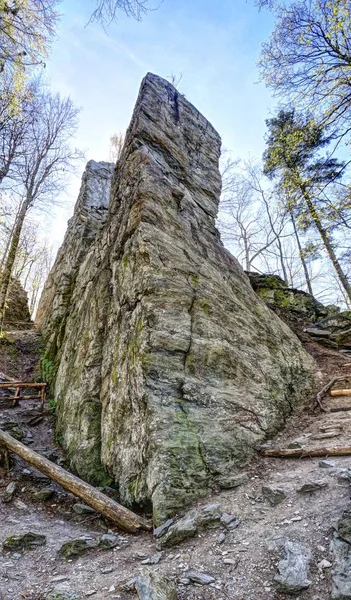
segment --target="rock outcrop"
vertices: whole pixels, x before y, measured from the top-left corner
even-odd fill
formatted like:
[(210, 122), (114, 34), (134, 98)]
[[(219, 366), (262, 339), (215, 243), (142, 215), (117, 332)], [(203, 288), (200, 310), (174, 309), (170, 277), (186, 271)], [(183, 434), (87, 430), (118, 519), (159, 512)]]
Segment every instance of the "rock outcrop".
[[(118, 484), (121, 501), (130, 506), (152, 507), (156, 524), (192, 499), (206, 494), (214, 483), (234, 473), (248, 462), (257, 443), (276, 432), (298, 404), (307, 399), (313, 376), (313, 363), (293, 333), (255, 294), (239, 264), (222, 246), (215, 223), (221, 186), (219, 170), (220, 138), (209, 122), (168, 82), (149, 73), (143, 82), (112, 185), (109, 212), (104, 226), (82, 258), (74, 277), (61, 341), (55, 391), (58, 407), (57, 433), (74, 469), (82, 476), (95, 483), (101, 482), (106, 471)], [(44, 336), (50, 343), (55, 336), (55, 311), (57, 292), (49, 298), (47, 286), (41, 306), (40, 321)], [(50, 277), (49, 288), (60, 287), (56, 265)], [(62, 257), (70, 254), (68, 234), (60, 253)]]
[(334, 315), (332, 315), (316, 323), (311, 327), (304, 329), (308, 334), (317, 341), (322, 344), (340, 351), (341, 352), (347, 354), (351, 354), (351, 311), (347, 310)]
[(253, 288), (260, 297), (268, 306), (274, 310), (284, 319), (284, 314), (289, 314), (290, 318), (294, 314), (298, 317), (310, 322), (315, 322), (339, 311), (338, 307), (332, 305), (325, 306), (308, 293), (302, 290), (290, 287), (285, 282), (280, 276), (272, 274), (261, 274), (254, 272), (247, 272)]
[(57, 366), (60, 359), (60, 350), (64, 338), (66, 322), (70, 311), (71, 299), (74, 290), (76, 278), (81, 264), (85, 258), (88, 251), (106, 220), (109, 202), (112, 177), (115, 165), (111, 163), (90, 160), (87, 164), (83, 175), (80, 191), (73, 216), (70, 220), (63, 244), (58, 253), (54, 264), (41, 296), (36, 317), (36, 321), (42, 331), (50, 332), (46, 340), (46, 360), (54, 359)]
[(4, 317), (5, 329), (27, 329), (33, 326), (29, 310), (28, 301), (28, 296), (21, 283), (17, 278), (11, 278), (7, 295), (6, 308)]

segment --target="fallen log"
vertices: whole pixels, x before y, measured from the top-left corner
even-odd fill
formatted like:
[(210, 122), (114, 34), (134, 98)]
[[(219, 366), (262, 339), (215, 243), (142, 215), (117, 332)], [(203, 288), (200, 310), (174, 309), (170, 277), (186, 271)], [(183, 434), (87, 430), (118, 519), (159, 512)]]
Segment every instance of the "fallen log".
[(0, 444), (17, 455), (82, 500), (88, 505), (122, 529), (131, 533), (135, 533), (141, 530), (148, 531), (152, 529), (151, 525), (144, 519), (103, 494), (90, 485), (26, 446), (7, 433), (0, 429)]
[[(316, 401), (320, 408), (323, 412), (328, 412), (328, 410), (324, 408), (322, 403), (322, 399), (330, 389), (334, 383), (338, 381), (342, 381), (351, 379), (351, 375), (347, 374), (344, 374), (346, 375), (333, 377), (320, 391), (316, 396)], [(331, 391), (331, 395), (333, 395), (332, 393)]]
[(330, 391), (330, 395), (334, 397), (337, 396), (351, 396), (351, 389), (335, 389), (337, 390), (332, 390)]
[(330, 413), (342, 412), (342, 411), (346, 412), (347, 411), (351, 411), (351, 405), (346, 405), (344, 406), (339, 406), (331, 407), (329, 410)]
[(336, 456), (342, 456), (351, 455), (351, 447), (350, 446), (346, 447), (334, 448), (328, 447), (311, 448), (281, 449), (264, 450), (260, 452), (264, 456), (270, 457), (285, 458), (306, 458), (313, 457)]

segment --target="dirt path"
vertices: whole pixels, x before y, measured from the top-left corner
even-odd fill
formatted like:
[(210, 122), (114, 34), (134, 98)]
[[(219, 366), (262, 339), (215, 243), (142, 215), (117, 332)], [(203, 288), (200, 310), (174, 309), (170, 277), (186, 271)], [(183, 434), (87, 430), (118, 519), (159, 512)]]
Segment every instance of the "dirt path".
[[(282, 539), (297, 541), (309, 548), (312, 554), (309, 589), (298, 594), (299, 600), (330, 600), (331, 569), (317, 567), (323, 559), (332, 562), (329, 550), (334, 521), (349, 504), (349, 481), (333, 475), (333, 468), (322, 468), (318, 459), (288, 460), (258, 457), (248, 469), (248, 481), (234, 490), (215, 491), (203, 503), (219, 503), (224, 511), (237, 516), (242, 523), (231, 532), (221, 527), (200, 532), (193, 538), (163, 552), (158, 564), (145, 566), (141, 563), (158, 552), (155, 541), (149, 533), (133, 536), (111, 529), (118, 537), (118, 547), (108, 550), (94, 550), (74, 560), (66, 561), (56, 555), (62, 544), (68, 540), (84, 537), (98, 539), (108, 528), (98, 515), (78, 515), (74, 509), (76, 499), (19, 460), (14, 461), (9, 474), (0, 469), (0, 496), (12, 480), (17, 488), (12, 502), (0, 504), (1, 525), (0, 543), (7, 537), (31, 531), (46, 536), (46, 545), (32, 550), (12, 554), (4, 552), (0, 556), (0, 600), (44, 600), (50, 590), (75, 593), (78, 598), (92, 597), (97, 600), (117, 598), (124, 600), (135, 598), (134, 594), (123, 590), (122, 584), (146, 568), (164, 574), (177, 583), (180, 600), (278, 600), (288, 597), (277, 592), (273, 583), (278, 561), (277, 547)], [(326, 444), (341, 446), (350, 443), (351, 412), (329, 414), (312, 411), (312, 406), (305, 409), (289, 421), (286, 428), (273, 442), (274, 446)], [(41, 421), (37, 405), (32, 402), (13, 409), (4, 399), (1, 403), (1, 421), (17, 423), (24, 434), (23, 442), (61, 462), (60, 452), (53, 442), (53, 417), (46, 411)], [(12, 377), (30, 377), (35, 371), (39, 348), (39, 340), (35, 333), (13, 333), (16, 351), (9, 357), (8, 348), (0, 347), (0, 370)], [(351, 361), (306, 339), (305, 344), (321, 368), (321, 387), (330, 378), (351, 369), (344, 365)], [(286, 497), (278, 506), (271, 506), (262, 492), (263, 485), (276, 486), (283, 489)], [(186, 584), (189, 570), (213, 575), (214, 581), (208, 585)], [(327, 485), (313, 493), (304, 494), (297, 491), (304, 483), (323, 480)], [(340, 432), (335, 438), (325, 440), (315, 439), (331, 424)], [(50, 485), (55, 494), (46, 501), (36, 501), (35, 493)], [(336, 467), (351, 467), (351, 457), (338, 457), (332, 460)], [(327, 407), (336, 401), (326, 398), (325, 403)]]

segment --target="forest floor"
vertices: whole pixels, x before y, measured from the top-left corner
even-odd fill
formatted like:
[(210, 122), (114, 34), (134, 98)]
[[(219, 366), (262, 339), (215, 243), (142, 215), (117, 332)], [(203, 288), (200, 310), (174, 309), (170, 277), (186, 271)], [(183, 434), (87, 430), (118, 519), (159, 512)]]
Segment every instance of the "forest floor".
[[(199, 504), (219, 503), (223, 511), (235, 515), (240, 521), (240, 526), (229, 531), (222, 527), (206, 530), (172, 548), (163, 550), (158, 563), (145, 566), (141, 563), (157, 553), (157, 544), (151, 533), (142, 533), (137, 536), (126, 534), (107, 524), (96, 514), (77, 514), (74, 509), (77, 499), (17, 458), (13, 458), (10, 471), (0, 470), (0, 498), (10, 482), (16, 482), (16, 491), (11, 502), (0, 501), (0, 544), (9, 536), (30, 532), (46, 536), (46, 545), (34, 549), (12, 553), (0, 550), (0, 600), (44, 600), (50, 591), (72, 592), (72, 600), (91, 597), (95, 600), (112, 599), (131, 600), (135, 597), (132, 592), (125, 591), (123, 585), (146, 569), (163, 574), (177, 584), (179, 600), (280, 600), (288, 596), (277, 591), (273, 581), (279, 559), (278, 548), (281, 541), (288, 539), (300, 543), (312, 553), (310, 568), (311, 587), (295, 596), (301, 600), (328, 600), (331, 596), (332, 557), (329, 548), (335, 521), (349, 505), (349, 481), (332, 476), (333, 468), (321, 468), (319, 458), (293, 459), (266, 458), (258, 455), (247, 469), (248, 477), (246, 483), (232, 490), (216, 491)], [(286, 447), (291, 443), (310, 447), (323, 446), (346, 446), (350, 444), (351, 412), (324, 413), (310, 404), (301, 408), (300, 412), (290, 419), (285, 428), (272, 442), (273, 447)], [(0, 421), (18, 425), (24, 436), (22, 442), (60, 462), (60, 450), (55, 444), (53, 435), (54, 417), (48, 406), (42, 414), (36, 401), (22, 401), (14, 408), (8, 400), (0, 399)], [(13, 343), (0, 343), (0, 372), (8, 377), (31, 381), (37, 368), (40, 343), (38, 333), (11, 332)], [(326, 349), (303, 335), (303, 343), (316, 360), (320, 371), (320, 388), (333, 376), (351, 373), (351, 359), (335, 351)], [(83, 556), (67, 561), (59, 557), (58, 551), (64, 542), (77, 538), (96, 539), (108, 531), (118, 536), (118, 546), (111, 550), (93, 549)], [(273, 507), (265, 497), (261, 488), (266, 485), (281, 487), (287, 497), (279, 504)], [(211, 575), (214, 579), (210, 584), (203, 585), (186, 581), (189, 571)], [(318, 480), (327, 485), (312, 493), (303, 494), (296, 491), (303, 485)], [(34, 493), (49, 486), (54, 490), (52, 498), (39, 502)], [(339, 434), (333, 439), (316, 439), (332, 424)], [(351, 467), (351, 457), (332, 457), (335, 467)], [(326, 396), (324, 405), (328, 408), (337, 401)]]

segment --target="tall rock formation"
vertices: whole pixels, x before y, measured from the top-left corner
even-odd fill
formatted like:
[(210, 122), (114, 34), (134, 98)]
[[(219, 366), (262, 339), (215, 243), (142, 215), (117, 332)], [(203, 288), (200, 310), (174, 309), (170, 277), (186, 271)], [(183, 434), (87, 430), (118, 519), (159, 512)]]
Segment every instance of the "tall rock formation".
[(32, 328), (33, 324), (29, 310), (28, 299), (28, 295), (19, 280), (15, 278), (11, 278), (6, 301), (6, 308), (4, 318), (4, 330), (13, 329), (25, 329)]
[[(209, 122), (168, 82), (149, 73), (143, 81), (112, 186), (108, 216), (105, 224), (81, 262), (72, 287), (55, 386), (58, 409), (57, 431), (74, 469), (82, 476), (97, 484), (107, 471), (118, 484), (122, 502), (131, 506), (152, 506), (156, 524), (192, 499), (206, 494), (214, 482), (221, 483), (249, 460), (257, 443), (281, 428), (295, 407), (305, 399), (311, 388), (313, 362), (292, 332), (258, 298), (238, 263), (222, 246), (215, 223), (221, 186), (219, 170), (220, 138)], [(49, 340), (55, 335), (54, 306), (46, 288), (42, 302), (41, 324), (45, 338)], [(68, 235), (60, 255), (70, 254)], [(54, 282), (61, 277), (55, 266), (50, 278)]]
[(115, 165), (111, 163), (90, 160), (87, 164), (82, 179), (80, 191), (73, 216), (68, 223), (68, 227), (63, 244), (58, 253), (53, 267), (44, 288), (39, 304), (35, 321), (46, 334), (46, 358), (58, 364), (60, 359), (60, 350), (65, 334), (66, 322), (70, 311), (71, 301), (79, 268), (93, 242), (106, 220), (109, 202), (112, 177)]

